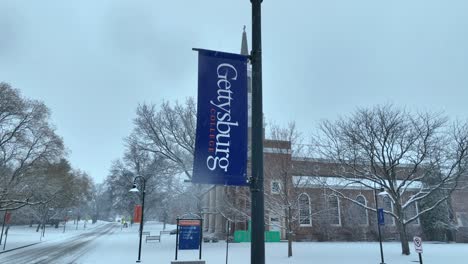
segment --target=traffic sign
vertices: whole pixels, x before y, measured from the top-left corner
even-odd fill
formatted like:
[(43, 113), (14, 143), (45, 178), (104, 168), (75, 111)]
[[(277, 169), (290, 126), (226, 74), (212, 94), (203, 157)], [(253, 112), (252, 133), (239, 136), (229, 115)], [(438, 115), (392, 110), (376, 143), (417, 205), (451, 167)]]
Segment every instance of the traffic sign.
[(415, 236), (413, 239), (414, 244), (415, 248), (415, 251), (418, 253), (423, 253), (422, 243), (422, 239), (419, 237)]

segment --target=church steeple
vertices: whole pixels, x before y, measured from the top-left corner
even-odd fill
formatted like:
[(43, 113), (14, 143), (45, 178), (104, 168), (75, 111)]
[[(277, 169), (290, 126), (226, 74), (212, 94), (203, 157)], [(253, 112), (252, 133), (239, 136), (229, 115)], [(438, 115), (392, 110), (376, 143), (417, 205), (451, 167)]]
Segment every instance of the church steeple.
[(246, 55), (248, 56), (249, 54), (247, 40), (247, 35), (245, 30), (246, 28), (246, 27), (244, 24), (242, 37), (241, 50), (241, 55)]

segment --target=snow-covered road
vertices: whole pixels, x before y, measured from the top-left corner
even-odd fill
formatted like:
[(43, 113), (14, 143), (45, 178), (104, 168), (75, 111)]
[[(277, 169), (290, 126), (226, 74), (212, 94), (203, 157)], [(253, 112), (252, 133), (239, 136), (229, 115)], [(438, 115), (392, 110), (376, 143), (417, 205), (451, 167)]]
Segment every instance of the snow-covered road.
[(109, 234), (118, 229), (119, 224), (112, 223), (108, 223), (85, 232), (69, 237), (52, 241), (48, 241), (31, 247), (17, 250), (0, 255), (0, 263), (5, 264), (17, 264), (21, 263), (34, 264), (65, 263), (73, 263), (91, 248), (96, 239), (104, 235)]

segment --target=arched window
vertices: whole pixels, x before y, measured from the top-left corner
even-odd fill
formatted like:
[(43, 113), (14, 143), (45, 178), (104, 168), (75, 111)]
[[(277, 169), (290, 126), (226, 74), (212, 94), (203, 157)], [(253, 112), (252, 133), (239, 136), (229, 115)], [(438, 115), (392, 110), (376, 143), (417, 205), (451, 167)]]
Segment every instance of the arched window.
[(301, 193), (303, 194), (300, 194), (298, 199), (299, 209), (299, 220), (300, 226), (310, 226), (312, 225), (311, 216), (311, 212), (310, 197), (305, 193)]
[[(384, 196), (382, 200), (382, 202), (381, 207), (385, 210), (383, 211), (393, 212), (393, 204), (389, 196)], [(395, 220), (393, 216), (389, 214), (385, 214), (385, 222), (386, 224), (395, 225)]]
[(329, 222), (331, 225), (335, 225), (340, 226), (341, 224), (341, 219), (340, 204), (339, 200), (337, 196), (336, 196), (333, 195), (328, 197), (328, 204), (329, 218)]
[(362, 195), (358, 195), (356, 198), (356, 202), (357, 202), (362, 205), (361, 207), (360, 205), (354, 204), (354, 210), (356, 219), (358, 224), (361, 225), (367, 225), (369, 224), (368, 219), (368, 211), (363, 207), (364, 206), (367, 206), (367, 202), (366, 198)]
[[(418, 204), (419, 203), (415, 202), (409, 205), (409, 206), (405, 208), (404, 212), (405, 218), (405, 220), (408, 220), (412, 218), (418, 214), (419, 212), (418, 208)], [(420, 224), (419, 219), (419, 217), (410, 224), (418, 225)]]

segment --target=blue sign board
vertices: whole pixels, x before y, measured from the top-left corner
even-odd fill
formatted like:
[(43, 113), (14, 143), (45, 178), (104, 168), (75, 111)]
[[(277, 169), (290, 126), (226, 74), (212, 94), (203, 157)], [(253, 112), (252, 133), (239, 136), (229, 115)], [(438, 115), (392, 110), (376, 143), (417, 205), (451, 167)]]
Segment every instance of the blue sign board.
[(247, 92), (247, 56), (236, 54), (196, 49), (199, 53), (197, 119), (196, 138), (192, 182), (197, 183), (243, 186), (248, 184), (246, 171), (247, 167), (247, 147), (248, 115)]
[(378, 211), (378, 224), (381, 225), (385, 225), (384, 214), (384, 210), (383, 208), (379, 208)]
[(178, 247), (179, 250), (194, 250), (199, 249), (200, 245), (201, 237), (201, 225), (199, 220), (179, 220)]

